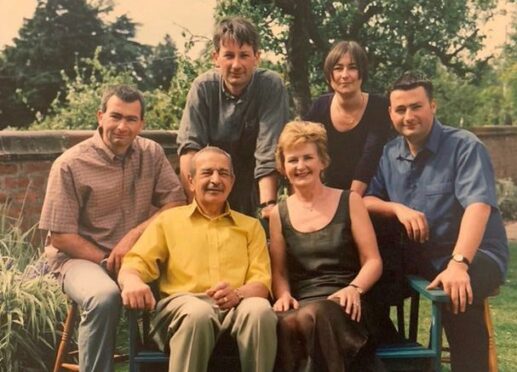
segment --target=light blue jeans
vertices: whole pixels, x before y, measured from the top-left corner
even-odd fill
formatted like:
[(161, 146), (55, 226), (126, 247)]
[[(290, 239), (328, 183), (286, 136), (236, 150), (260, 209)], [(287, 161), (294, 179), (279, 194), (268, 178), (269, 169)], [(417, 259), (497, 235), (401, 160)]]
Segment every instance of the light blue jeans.
[(115, 346), (116, 332), (121, 310), (121, 297), (118, 285), (99, 265), (87, 260), (77, 259), (71, 259), (64, 264), (61, 278), (64, 292), (75, 302), (79, 305), (81, 316), (78, 339), (80, 371), (89, 372), (102, 372), (113, 371), (113, 355)]

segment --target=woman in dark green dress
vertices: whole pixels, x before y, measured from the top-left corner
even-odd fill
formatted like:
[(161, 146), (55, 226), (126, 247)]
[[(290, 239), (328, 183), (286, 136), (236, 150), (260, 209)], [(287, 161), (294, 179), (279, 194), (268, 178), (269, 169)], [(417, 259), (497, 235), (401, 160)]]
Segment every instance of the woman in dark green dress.
[(329, 162), (326, 146), (327, 141), (325, 129), (319, 124), (307, 122), (290, 122), (284, 129), (280, 137), (277, 152), (277, 168), (290, 182), (293, 194), (278, 204), (270, 217), (273, 290), (276, 301), (273, 307), (279, 314), (277, 368), (282, 371), (328, 371), (365, 370), (357, 365), (357, 356), (368, 350), (370, 330), (368, 326), (366, 304), (361, 298), (381, 276), (382, 264), (378, 251), (373, 228), (361, 198), (357, 193), (326, 187), (321, 180), (321, 175)]

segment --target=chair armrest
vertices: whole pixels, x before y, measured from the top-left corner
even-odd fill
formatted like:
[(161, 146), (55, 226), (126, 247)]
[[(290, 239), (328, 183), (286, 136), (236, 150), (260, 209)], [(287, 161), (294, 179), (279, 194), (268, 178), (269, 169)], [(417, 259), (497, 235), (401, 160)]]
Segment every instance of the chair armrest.
[(417, 276), (409, 275), (407, 278), (410, 285), (412, 289), (413, 289), (421, 295), (434, 302), (447, 303), (451, 300), (449, 297), (443, 290), (439, 289), (434, 289), (430, 290), (426, 289), (430, 282), (429, 281)]
[(142, 342), (138, 322), (139, 312), (138, 310), (126, 309), (127, 316), (128, 320), (128, 328), (129, 344), (129, 348), (135, 350)]

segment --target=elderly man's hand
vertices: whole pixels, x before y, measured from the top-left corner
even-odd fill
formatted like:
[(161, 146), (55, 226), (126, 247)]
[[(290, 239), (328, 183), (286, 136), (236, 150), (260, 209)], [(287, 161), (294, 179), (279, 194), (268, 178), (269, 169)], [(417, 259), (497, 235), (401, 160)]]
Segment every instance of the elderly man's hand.
[(226, 282), (221, 282), (206, 291), (207, 295), (213, 298), (217, 306), (223, 310), (226, 310), (238, 305), (241, 300), (235, 289), (234, 289)]
[(155, 300), (150, 287), (139, 278), (132, 275), (130, 276), (126, 276), (122, 281), (119, 277), (119, 281), (121, 284), (122, 290), (121, 294), (123, 303), (124, 306), (130, 309), (145, 310), (153, 310), (156, 304)]
[(421, 243), (423, 243), (429, 239), (429, 229), (427, 221), (425, 214), (419, 211), (412, 209), (401, 204), (397, 204), (394, 210), (397, 218), (404, 227), (406, 231), (407, 235), (409, 239)]
[(467, 304), (472, 304), (473, 300), (473, 295), (470, 281), (470, 277), (467, 271), (467, 266), (462, 263), (451, 261), (445, 270), (438, 274), (436, 278), (429, 284), (428, 289), (435, 289), (441, 284), (444, 290), (449, 296), (451, 300), (453, 314), (466, 311)]
[(108, 258), (107, 265), (107, 270), (112, 273), (116, 275), (119, 271), (122, 264), (122, 260), (125, 255), (133, 246), (141, 235), (136, 229), (132, 229), (122, 238), (112, 250)]

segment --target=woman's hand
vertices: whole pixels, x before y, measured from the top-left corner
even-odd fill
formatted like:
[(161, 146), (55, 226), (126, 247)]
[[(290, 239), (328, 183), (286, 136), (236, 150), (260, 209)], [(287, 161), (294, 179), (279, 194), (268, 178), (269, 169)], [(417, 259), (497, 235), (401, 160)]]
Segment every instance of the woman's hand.
[(346, 313), (350, 316), (352, 320), (359, 322), (361, 317), (361, 302), (360, 295), (358, 290), (352, 286), (348, 286), (332, 294), (327, 298), (330, 300), (338, 301), (343, 308)]
[(290, 308), (297, 309), (299, 308), (299, 304), (298, 301), (291, 296), (290, 293), (286, 292), (281, 297), (277, 299), (273, 306), (273, 310), (279, 312), (286, 311), (290, 309)]

